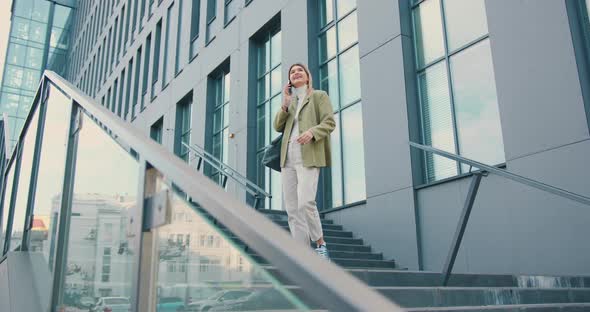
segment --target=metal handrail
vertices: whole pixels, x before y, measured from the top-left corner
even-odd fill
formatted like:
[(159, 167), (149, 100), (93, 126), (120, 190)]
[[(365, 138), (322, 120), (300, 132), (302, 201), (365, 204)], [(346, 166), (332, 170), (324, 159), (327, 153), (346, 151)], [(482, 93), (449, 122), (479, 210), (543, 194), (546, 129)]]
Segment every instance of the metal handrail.
[(223, 189), (201, 173), (194, 170), (180, 158), (172, 156), (170, 152), (154, 141), (147, 138), (144, 133), (118, 117), (56, 73), (46, 70), (43, 79), (49, 80), (65, 93), (84, 110), (109, 130), (115, 136), (136, 152), (142, 161), (150, 164), (161, 172), (213, 217), (218, 220), (223, 220), (223, 225), (276, 268), (288, 279), (298, 286), (305, 290), (306, 297), (322, 303), (328, 309), (334, 311), (404, 311), (385, 297), (339, 267), (316, 256), (310, 248), (292, 239), (289, 234), (267, 218), (237, 199), (227, 195)]
[[(198, 145), (194, 144), (192, 146), (182, 142), (182, 145), (194, 153), (199, 159), (197, 166), (197, 170), (199, 171), (203, 161), (204, 161), (216, 170), (226, 177), (232, 177), (231, 178), (241, 187), (250, 194), (255, 197), (254, 208), (257, 208), (260, 198), (272, 198), (272, 195), (267, 192), (234, 169), (217, 158)], [(227, 178), (225, 178), (222, 184), (224, 188), (227, 181)]]
[(585, 196), (568, 191), (509, 172), (505, 170), (488, 165), (445, 151), (433, 147), (420, 144), (410, 141), (409, 145), (414, 148), (435, 154), (479, 169), (479, 170), (472, 172), (474, 175), (471, 182), (462, 213), (458, 223), (452, 243), (442, 273), (442, 285), (446, 286), (448, 283), (462, 240), (482, 177), (488, 175), (488, 173), (497, 175), (510, 180), (533, 187), (540, 190), (590, 206), (590, 198)]
[(408, 143), (413, 147), (457, 161), (503, 177), (550, 193), (576, 201), (590, 206), (590, 198), (540, 182), (509, 172), (505, 170), (478, 162), (461, 156), (438, 149), (413, 142)]

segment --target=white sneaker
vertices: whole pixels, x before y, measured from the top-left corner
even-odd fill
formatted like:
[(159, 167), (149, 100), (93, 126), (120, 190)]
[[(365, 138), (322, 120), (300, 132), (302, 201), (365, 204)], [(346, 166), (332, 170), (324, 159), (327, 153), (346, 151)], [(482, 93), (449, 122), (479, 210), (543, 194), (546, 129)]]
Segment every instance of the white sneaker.
[(328, 250), (325, 244), (323, 244), (316, 248), (315, 249), (316, 253), (322, 258), (325, 260), (330, 261), (329, 254)]

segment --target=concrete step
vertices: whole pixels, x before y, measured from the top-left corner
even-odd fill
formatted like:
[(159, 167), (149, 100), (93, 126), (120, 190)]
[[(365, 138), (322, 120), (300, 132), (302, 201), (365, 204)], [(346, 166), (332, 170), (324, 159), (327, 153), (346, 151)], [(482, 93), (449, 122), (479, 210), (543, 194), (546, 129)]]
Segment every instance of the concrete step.
[[(329, 230), (323, 229), (323, 232), (324, 236), (341, 237), (348, 237), (352, 238), (353, 237), (353, 233), (349, 231), (335, 230)], [(287, 231), (290, 231), (289, 227), (287, 226), (280, 226)]]
[[(331, 255), (330, 260), (334, 263), (342, 267), (347, 268), (395, 268), (395, 261), (391, 260), (374, 259), (352, 258), (337, 258)], [(268, 264), (268, 261), (261, 257), (255, 254), (249, 254), (254, 260), (255, 262), (263, 265)]]
[[(373, 253), (367, 252), (358, 252), (342, 251), (338, 251), (330, 250), (329, 253), (331, 258), (352, 259), (363, 260), (361, 259), (374, 260), (383, 260), (383, 258), (382, 254)], [(251, 255), (256, 256), (257, 256), (257, 253), (256, 255), (253, 251), (248, 253)]]
[[(570, 276), (538, 276), (516, 275), (488, 274), (452, 274), (450, 278), (448, 286), (473, 287), (509, 287), (532, 288), (590, 288), (590, 277)], [(394, 286), (433, 287), (440, 286), (442, 278), (441, 273), (437, 272), (415, 271), (385, 270), (360, 270), (349, 270), (349, 272), (366, 283), (371, 286)]]
[[(328, 224), (322, 224), (322, 229), (325, 230), (331, 230), (342, 231), (343, 229), (344, 228), (340, 225)], [(283, 227), (288, 227), (288, 222), (286, 221), (281, 220), (279, 221), (273, 221), (278, 225), (279, 225)]]
[(590, 303), (559, 303), (555, 304), (540, 304), (518, 305), (479, 306), (455, 307), (419, 308), (409, 308), (405, 311), (412, 312), (586, 312), (590, 311)]
[(531, 289), (510, 287), (498, 287), (494, 288), (486, 287), (375, 287), (373, 288), (403, 307), (431, 307), (474, 306), (505, 305), (530, 304), (580, 303), (590, 303), (590, 288)]
[[(275, 222), (287, 222), (288, 220), (288, 219), (287, 215), (266, 215), (269, 219)], [(324, 225), (331, 225), (335, 223), (331, 220), (320, 218), (321, 224)]]

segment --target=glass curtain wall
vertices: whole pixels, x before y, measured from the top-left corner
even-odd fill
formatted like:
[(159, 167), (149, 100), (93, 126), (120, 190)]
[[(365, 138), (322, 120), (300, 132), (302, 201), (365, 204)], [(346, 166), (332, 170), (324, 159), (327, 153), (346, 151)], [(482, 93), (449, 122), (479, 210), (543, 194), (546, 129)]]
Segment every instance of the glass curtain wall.
[[(492, 165), (503, 163), (505, 159), (492, 62), (484, 0), (415, 0), (412, 9), (418, 82), (422, 127), (422, 139), (424, 144)], [(467, 167), (441, 157), (428, 154), (424, 156), (425, 166), (425, 182), (430, 182), (454, 176), (469, 171)]]
[[(225, 70), (221, 70), (211, 77), (210, 92), (210, 99), (213, 101), (210, 103), (212, 124), (210, 152), (217, 159), (226, 164), (228, 163), (228, 150), (229, 128), (230, 91), (230, 72)], [(216, 170), (211, 170), (210, 177), (215, 181), (222, 184), (223, 176)]]
[(267, 192), (273, 196), (271, 200), (267, 198), (263, 208), (282, 210), (282, 194), (280, 173), (264, 166), (261, 161), (264, 154), (264, 147), (268, 145), (271, 141), (280, 134), (274, 130), (273, 123), (274, 117), (280, 108), (282, 101), (282, 90), (283, 84), (281, 60), (281, 48), (282, 40), (280, 28), (277, 26), (265, 32), (261, 37), (260, 41), (256, 42), (256, 75), (257, 79), (256, 120), (256, 160), (257, 173), (256, 180), (257, 184)]
[(325, 186), (327, 201), (326, 208), (337, 207), (361, 201), (366, 199), (364, 155), (363, 147), (363, 128), (360, 77), (356, 1), (352, 0), (323, 0), (318, 2), (320, 15), (319, 48), (319, 88), (329, 93), (335, 114), (336, 128), (331, 137), (332, 155), (331, 177), (325, 179)]
[(69, 44), (69, 26), (71, 22), (71, 9), (58, 5), (54, 5), (53, 16), (50, 16), (52, 3), (45, 0), (13, 0), (13, 10), (2, 82), (0, 89), (0, 113), (8, 113), (9, 145), (12, 151), (19, 136), (28, 113), (43, 70), (49, 68), (60, 73), (64, 73), (66, 64), (64, 60)]

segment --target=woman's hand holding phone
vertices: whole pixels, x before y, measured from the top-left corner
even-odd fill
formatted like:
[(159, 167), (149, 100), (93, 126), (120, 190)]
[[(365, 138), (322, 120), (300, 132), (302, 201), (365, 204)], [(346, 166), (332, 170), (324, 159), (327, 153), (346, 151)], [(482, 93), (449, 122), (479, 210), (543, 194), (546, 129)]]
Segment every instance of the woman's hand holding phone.
[(283, 111), (287, 112), (290, 104), (291, 103), (292, 93), (291, 89), (292, 85), (288, 82), (283, 89), (283, 98), (282, 107), (281, 107)]

